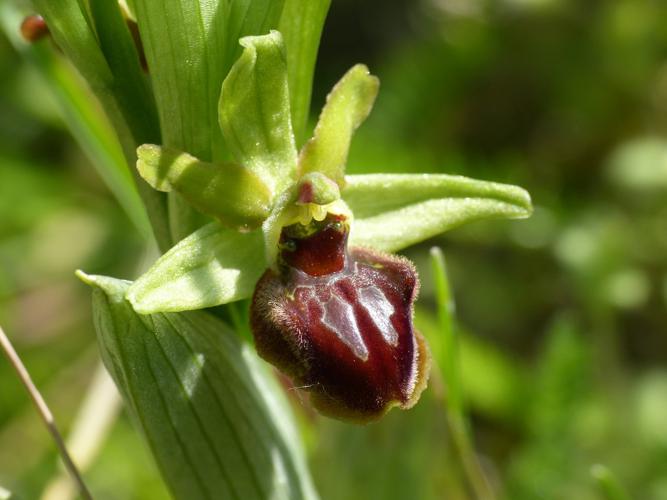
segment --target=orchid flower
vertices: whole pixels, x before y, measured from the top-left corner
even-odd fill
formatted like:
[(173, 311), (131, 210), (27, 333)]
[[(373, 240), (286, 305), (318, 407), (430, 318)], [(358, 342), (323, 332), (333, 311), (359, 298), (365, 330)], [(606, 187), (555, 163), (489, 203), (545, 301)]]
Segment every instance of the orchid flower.
[(281, 34), (274, 30), (269, 35), (241, 38), (244, 50), (222, 85), (219, 107), (219, 128), (235, 160), (223, 163), (204, 162), (187, 153), (150, 144), (138, 148), (137, 171), (155, 190), (177, 192), (198, 210), (217, 219), (179, 242), (128, 288), (126, 297), (140, 314), (200, 309), (248, 298), (254, 294), (251, 317), (258, 353), (311, 391), (313, 404), (325, 414), (352, 421), (365, 421), (379, 417), (393, 406), (409, 407), (416, 401), (428, 377), (429, 356), (425, 341), (412, 327), (412, 312), (419, 282), (412, 264), (387, 253), (403, 249), (466, 222), (488, 217), (527, 217), (532, 209), (528, 194), (518, 187), (446, 175), (346, 175), (345, 169), (352, 136), (372, 110), (380, 82), (363, 64), (352, 67), (331, 90), (312, 136), (298, 152), (291, 119), (287, 61)]

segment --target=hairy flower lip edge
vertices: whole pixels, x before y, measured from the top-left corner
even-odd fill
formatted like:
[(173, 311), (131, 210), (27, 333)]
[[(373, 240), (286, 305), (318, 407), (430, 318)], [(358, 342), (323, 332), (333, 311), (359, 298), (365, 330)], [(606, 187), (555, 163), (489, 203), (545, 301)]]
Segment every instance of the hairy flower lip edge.
[(397, 407), (403, 410), (407, 410), (413, 408), (418, 402), (424, 390), (427, 388), (430, 378), (432, 363), (431, 351), (425, 338), (418, 330), (413, 329), (414, 336), (417, 349), (416, 364), (415, 383), (410, 396), (405, 403), (395, 400), (389, 401), (378, 413), (372, 414), (361, 414), (357, 412), (352, 412), (346, 413), (342, 412), (340, 406), (335, 407), (330, 399), (323, 398), (320, 393), (314, 392), (310, 392), (310, 402), (321, 414), (335, 419), (357, 424), (369, 424), (378, 421), (385, 416), (388, 412)]
[[(414, 282), (409, 300), (409, 319), (413, 342), (413, 364), (414, 370), (407, 397), (402, 401), (395, 397), (385, 400), (377, 411), (370, 412), (354, 409), (343, 400), (334, 398), (327, 394), (323, 383), (310, 383), (306, 380), (311, 360), (299, 358), (294, 336), (282, 335), (281, 324), (285, 331), (289, 329), (286, 325), (290, 320), (284, 310), (284, 299), (280, 293), (285, 291), (284, 281), (279, 272), (271, 268), (267, 269), (258, 282), (252, 298), (250, 319), (253, 332), (262, 331), (263, 337), (258, 341), (256, 336), (256, 349), (261, 358), (268, 362), (291, 379), (295, 388), (304, 389), (309, 393), (310, 403), (319, 413), (328, 417), (355, 424), (368, 424), (380, 419), (393, 408), (410, 409), (417, 403), (428, 384), (430, 376), (432, 359), (430, 350), (424, 336), (414, 328), (414, 304), (417, 298), (420, 286), (419, 278), (411, 261), (401, 256), (363, 247), (354, 247), (349, 249), (350, 254), (363, 254), (381, 259), (390, 259), (408, 267), (414, 277)], [(309, 276), (308, 279), (329, 279), (329, 277), (315, 277)], [(332, 274), (341, 274), (347, 272), (347, 268)], [(295, 269), (291, 271), (308, 276), (304, 272)]]

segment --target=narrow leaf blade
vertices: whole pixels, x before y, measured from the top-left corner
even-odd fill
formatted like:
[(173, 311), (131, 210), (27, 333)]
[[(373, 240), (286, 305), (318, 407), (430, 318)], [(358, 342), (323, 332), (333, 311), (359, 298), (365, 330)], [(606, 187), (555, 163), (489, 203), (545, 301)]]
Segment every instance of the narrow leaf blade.
[(97, 171), (140, 232), (148, 239), (152, 238), (150, 223), (117, 138), (106, 117), (100, 113), (98, 105), (82, 78), (65, 62), (63, 57), (44, 43), (26, 43), (16, 29), (22, 19), (22, 15), (12, 3), (4, 3), (0, 8), (0, 23), (4, 32), (17, 51), (24, 55), (40, 76), (48, 85), (58, 104), (63, 120)]
[(99, 46), (96, 35), (77, 0), (35, 0), (34, 5), (46, 21), (50, 32), (57, 44), (74, 64), (96, 92), (110, 87), (113, 78), (111, 70)]
[(227, 225), (234, 227), (258, 227), (269, 214), (270, 206), (270, 192), (260, 179), (249, 170), (234, 163), (214, 164), (201, 161), (191, 155), (172, 149), (146, 144), (137, 149), (137, 168), (141, 176), (155, 189), (167, 192), (173, 190), (177, 191), (191, 204), (202, 212), (217, 218)]
[[(123, 95), (132, 88), (125, 86), (123, 91), (115, 86), (118, 79), (123, 80), (122, 76), (114, 74), (100, 47), (97, 36), (86, 15), (82, 10), (81, 3), (76, 0), (36, 0), (35, 5), (44, 18), (55, 41), (89, 84), (101, 103), (114, 126), (120, 140), (127, 163), (134, 163), (134, 151), (137, 146), (145, 142), (156, 142), (159, 138), (160, 130), (152, 126), (154, 121), (141, 116), (143, 108), (135, 109)], [(167, 226), (167, 210), (165, 196), (139, 184), (138, 189), (151, 223), (154, 235), (161, 249), (169, 248), (171, 240)]]
[(366, 246), (386, 251), (396, 251), (466, 223), (487, 218), (526, 218), (532, 213), (532, 206), (529, 194), (524, 190), (515, 186), (475, 180), (463, 177), (440, 174), (374, 174), (347, 177), (347, 185), (342, 194), (355, 216), (350, 238), (353, 245)]
[(463, 398), (463, 391), (461, 385), (458, 333), (454, 323), (455, 306), (447, 273), (445, 258), (442, 250), (438, 247), (433, 247), (430, 252), (432, 269), (434, 280), (438, 322), (440, 327), (439, 338), (435, 344), (437, 349), (433, 348), (435, 358), (446, 386), (447, 402), (447, 411), (463, 418), (464, 413)]
[(281, 34), (275, 30), (267, 35), (242, 38), (240, 42), (245, 49), (223, 83), (219, 106), (220, 125), (227, 144), (237, 161), (254, 172), (276, 193), (281, 192), (295, 173), (297, 154), (291, 122), (286, 58)]
[(139, 60), (139, 56), (128, 27), (117, 2), (102, 2), (92, 1), (90, 5), (90, 11), (101, 50), (113, 75), (113, 91), (120, 109), (135, 140), (143, 142), (160, 141), (160, 130), (154, 98), (147, 80), (142, 71)]
[(224, 228), (218, 223), (212, 223), (203, 227), (180, 242), (163, 256), (141, 277), (129, 288), (127, 296), (136, 311), (145, 314), (157, 312), (191, 310), (204, 308), (231, 302), (251, 296), (255, 285), (265, 267), (263, 236), (260, 230), (249, 232), (241, 232)]
[(285, 409), (266, 396), (266, 380), (248, 347), (241, 344), (225, 323), (204, 312), (138, 315), (123, 297), (129, 284), (112, 278), (82, 275), (83, 280), (95, 287), (93, 299), (94, 319), (103, 359), (119, 388), (138, 427), (143, 433), (165, 481), (175, 498), (307, 499), (316, 498), (300, 447), (287, 442), (294, 437), (286, 432), (285, 422), (292, 419)]
[(344, 177), (348, 154), (353, 134), (370, 113), (379, 89), (379, 80), (371, 74), (366, 66), (359, 64), (351, 68), (334, 87), (328, 96), (316, 127), (314, 135), (306, 144), (300, 153), (299, 162), (300, 175), (311, 172), (320, 172), (332, 179), (342, 186), (345, 181)]
[(279, 30), (283, 36), (286, 49), (292, 122), (298, 148), (303, 143), (309, 114), (314, 71), (317, 54), (324, 22), (332, 0), (286, 0), (279, 25)]

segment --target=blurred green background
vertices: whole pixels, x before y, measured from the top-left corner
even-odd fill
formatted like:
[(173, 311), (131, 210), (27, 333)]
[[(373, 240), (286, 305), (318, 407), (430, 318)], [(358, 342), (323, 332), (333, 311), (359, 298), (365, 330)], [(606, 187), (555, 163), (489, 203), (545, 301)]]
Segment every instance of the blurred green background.
[[(461, 335), (461, 369), (478, 452), (490, 477), (508, 499), (602, 499), (590, 472), (594, 463), (608, 466), (633, 499), (667, 500), (667, 139), (667, 2), (627, 0), (388, 0), (381, 2), (334, 0), (325, 28), (316, 75), (313, 109), (319, 109), (329, 88), (352, 63), (365, 62), (383, 83), (374, 112), (354, 140), (349, 172), (445, 172), (521, 185), (532, 194), (536, 210), (531, 220), (475, 223), (405, 252), (421, 268), (422, 288), (416, 322), (428, 338), (438, 339), (428, 247), (440, 244), (447, 257)], [(56, 97), (33, 64), (16, 51), (8, 37), (0, 36), (0, 322), (8, 332), (65, 431), (70, 429), (98, 364), (87, 290), (73, 276), (74, 269), (132, 279), (148, 262), (142, 239), (68, 131)], [(421, 402), (410, 412), (393, 411), (380, 423), (357, 428), (306, 413), (294, 397), (316, 483), (323, 499), (468, 499), (463, 475), (446, 426), (442, 382), (435, 374)], [(53, 446), (8, 364), (0, 358), (0, 485), (27, 499), (37, 498), (59, 470)], [(168, 497), (143, 445), (122, 413), (85, 476), (99, 499), (162, 499)]]

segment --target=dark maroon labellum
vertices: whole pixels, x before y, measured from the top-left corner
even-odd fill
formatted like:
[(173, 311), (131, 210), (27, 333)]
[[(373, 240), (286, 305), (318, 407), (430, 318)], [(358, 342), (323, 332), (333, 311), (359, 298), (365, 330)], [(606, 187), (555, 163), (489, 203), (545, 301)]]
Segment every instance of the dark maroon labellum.
[(414, 267), (404, 258), (359, 248), (347, 249), (348, 225), (344, 217), (329, 214), (325, 220), (305, 226), (298, 224), (284, 228), (281, 235), (279, 271), (267, 270), (256, 287), (251, 308), (251, 321), (257, 349), (261, 356), (291, 377), (296, 385), (310, 392), (312, 404), (323, 414), (345, 420), (364, 422), (377, 419), (394, 406), (408, 408), (415, 404), (426, 384), (430, 359), (425, 340), (412, 326), (413, 304), (417, 294), (418, 280)]

